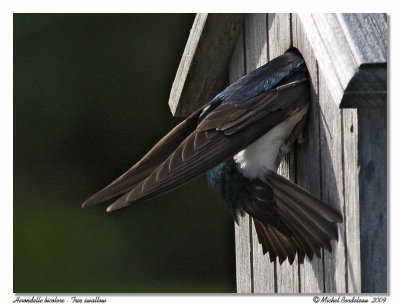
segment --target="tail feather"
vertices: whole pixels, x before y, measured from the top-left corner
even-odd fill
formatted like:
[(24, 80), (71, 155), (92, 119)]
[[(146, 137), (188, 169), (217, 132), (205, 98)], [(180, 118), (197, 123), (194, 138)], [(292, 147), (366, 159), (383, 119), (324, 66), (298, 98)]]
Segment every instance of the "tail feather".
[(289, 196), (294, 197), (298, 200), (299, 204), (301, 204), (308, 207), (316, 213), (327, 220), (333, 222), (342, 222), (342, 215), (332, 208), (328, 206), (320, 200), (299, 186), (293, 183), (281, 176), (274, 172), (269, 170), (266, 176), (271, 185), (275, 188), (279, 188), (285, 191)]
[(313, 210), (310, 210), (309, 207), (302, 205), (302, 203), (297, 201), (290, 193), (286, 193), (282, 190), (278, 188), (274, 188), (274, 196), (280, 199), (280, 203), (285, 206), (293, 212), (298, 220), (301, 220), (301, 223), (306, 227), (310, 227), (310, 230), (315, 232), (317, 235), (322, 237), (326, 239), (337, 239), (337, 229), (335, 223), (328, 220)]
[(280, 209), (279, 211), (283, 218), (285, 223), (290, 229), (294, 238), (296, 239), (307, 256), (310, 260), (313, 258), (314, 254), (320, 257), (319, 252), (321, 245), (311, 236), (307, 233), (303, 231), (301, 226), (291, 215), (284, 212)]
[(287, 257), (288, 259), (290, 264), (292, 264), (295, 258), (296, 254), (296, 250), (293, 246), (291, 242), (289, 241), (290, 239), (291, 238), (287, 237), (272, 227), (269, 227), (270, 231), (275, 240), (278, 242), (281, 247), (280, 249), (282, 253), (284, 256), (279, 257), (279, 262), (281, 265), (286, 258)]
[(281, 217), (284, 219), (290, 219), (299, 229), (303, 234), (308, 236), (313, 241), (315, 241), (313, 245), (319, 245), (321, 244), (325, 247), (330, 247), (330, 240), (336, 238), (336, 236), (329, 236), (325, 234), (326, 230), (320, 230), (320, 228), (329, 227), (330, 223), (320, 224), (316, 224), (314, 219), (307, 215), (303, 214), (303, 211), (296, 209), (296, 203), (290, 199), (283, 200), (280, 196), (276, 195), (276, 203), (281, 213)]
[(297, 253), (299, 257), (299, 261), (302, 263), (304, 260), (304, 252), (301, 246), (296, 240), (291, 237), (286, 236), (277, 230), (273, 227), (266, 225), (256, 218), (254, 218), (254, 223), (259, 241), (262, 246), (263, 250), (263, 254), (269, 253), (270, 261), (274, 262), (276, 258), (279, 258), (279, 263), (282, 264), (288, 258), (289, 263), (293, 264)]
[(314, 232), (310, 232), (310, 228), (305, 227), (303, 223), (296, 218), (292, 211), (286, 207), (280, 204), (282, 204), (278, 199), (277, 204), (281, 206), (280, 212), (281, 216), (285, 223), (290, 229), (295, 237), (299, 240), (300, 244), (307, 249), (306, 253), (309, 258), (312, 259), (314, 254), (318, 254), (320, 248), (324, 245), (323, 240), (318, 238), (318, 237)]
[(263, 250), (263, 254), (269, 253), (270, 258), (271, 262), (273, 262), (277, 256), (276, 248), (266, 228), (263, 223), (256, 218), (254, 218), (254, 223), (259, 241), (259, 242), (262, 246)]
[[(292, 264), (297, 253), (299, 263), (303, 263), (306, 255), (311, 260), (314, 256), (321, 257), (321, 249), (324, 248), (330, 252), (332, 252), (331, 240), (338, 240), (338, 236), (337, 223), (343, 222), (341, 214), (321, 201), (305, 190), (281, 176), (271, 171), (267, 173), (265, 182), (260, 183), (255, 187), (254, 200), (251, 205), (248, 205), (245, 209), (253, 218), (259, 242), (262, 246), (264, 255), (268, 252), (271, 262), (278, 258), (280, 264), (287, 259)], [(270, 215), (274, 218), (266, 218), (262, 211), (261, 207), (267, 208), (266, 203), (274, 203), (271, 209), (276, 211)], [(272, 191), (272, 202), (270, 198)]]

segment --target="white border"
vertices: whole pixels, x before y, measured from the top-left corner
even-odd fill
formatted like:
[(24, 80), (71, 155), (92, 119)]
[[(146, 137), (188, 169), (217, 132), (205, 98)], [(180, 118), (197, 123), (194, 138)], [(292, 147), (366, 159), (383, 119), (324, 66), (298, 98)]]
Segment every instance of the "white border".
[[(122, 1), (118, 0), (108, 1), (53, 1), (36, 0), (16, 1), (3, 0), (0, 5), (1, 41), (1, 89), (2, 97), (1, 102), (2, 110), (0, 114), (1, 164), (1, 192), (3, 196), (1, 202), (2, 211), (1, 234), (2, 256), (0, 296), (2, 305), (11, 305), (14, 298), (12, 276), (13, 271), (12, 258), (13, 243), (12, 228), (12, 210), (13, 196), (12, 192), (13, 172), (12, 154), (13, 146), (13, 108), (12, 104), (13, 90), (13, 59), (12, 55), (13, 37), (12, 27), (13, 23), (13, 13), (100, 12), (106, 13), (117, 12), (163, 12), (167, 13), (178, 12), (302, 12), (310, 11), (317, 12), (386, 12), (390, 15), (389, 46), (389, 91), (390, 153), (388, 162), (389, 172), (390, 195), (388, 215), (390, 237), (397, 239), (399, 200), (396, 190), (399, 189), (396, 174), (400, 173), (399, 164), (400, 157), (399, 144), (399, 111), (400, 99), (397, 88), (400, 55), (398, 45), (399, 30), (398, 14), (395, 1), (375, 1), (365, 2), (344, 0), (326, 1), (317, 0), (307, 1), (302, 0), (294, 1), (290, 0), (278, 1), (267, 0), (261, 1), (246, 0), (230, 1), (215, 1), (203, 0), (196, 3), (172, 0), (166, 1), (139, 1)], [(222, 295), (142, 295), (118, 295), (100, 296), (108, 299), (107, 305), (132, 305), (132, 302), (141, 305), (149, 305), (155, 303), (163, 305), (202, 305), (217, 302), (241, 306), (245, 303), (268, 303), (274, 305), (292, 303), (309, 305), (313, 304), (312, 295), (300, 296), (296, 295), (290, 296), (258, 295), (254, 296)], [(392, 240), (389, 251), (395, 256), (389, 256), (390, 294), (387, 298), (386, 305), (399, 304), (398, 283), (396, 279), (399, 271), (398, 256), (398, 243)], [(97, 294), (86, 296), (91, 298)]]

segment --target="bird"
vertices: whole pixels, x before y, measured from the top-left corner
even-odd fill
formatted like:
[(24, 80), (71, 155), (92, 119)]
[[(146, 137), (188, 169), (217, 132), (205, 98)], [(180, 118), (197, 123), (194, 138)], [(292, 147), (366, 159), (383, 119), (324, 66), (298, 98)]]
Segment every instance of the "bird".
[(294, 142), (302, 137), (302, 132), (310, 105), (310, 78), (304, 60), (298, 50), (293, 48), (264, 65), (245, 75), (219, 93), (207, 103), (195, 111), (163, 137), (147, 154), (122, 175), (86, 200), (81, 207), (88, 207), (114, 198), (113, 203), (107, 207), (107, 212), (118, 210), (159, 196), (175, 189), (204, 173), (210, 186), (214, 188), (226, 203), (236, 223), (240, 223), (240, 217), (247, 214), (251, 217), (264, 255), (268, 253), (270, 262), (279, 261), (280, 265), (287, 259), (292, 266), (297, 254), (299, 263), (304, 263), (305, 257), (311, 260), (314, 256), (321, 257), (321, 248), (332, 252), (331, 241), (338, 240), (338, 224), (342, 222), (342, 214), (332, 207), (326, 204), (306, 190), (277, 173), (277, 169), (282, 159), (290, 150)]

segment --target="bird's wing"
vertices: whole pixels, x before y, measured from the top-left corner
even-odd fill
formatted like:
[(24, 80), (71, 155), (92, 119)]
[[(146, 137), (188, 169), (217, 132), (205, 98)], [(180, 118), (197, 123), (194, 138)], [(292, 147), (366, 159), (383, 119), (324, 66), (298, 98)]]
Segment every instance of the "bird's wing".
[(202, 110), (203, 109), (199, 109), (179, 124), (165, 136), (139, 161), (126, 172), (107, 186), (90, 197), (82, 205), (83, 207), (93, 205), (118, 196), (131, 190), (136, 184), (144, 179), (155, 169), (176, 149), (178, 145), (196, 129), (198, 118)]
[[(236, 82), (229, 86), (208, 103), (196, 111), (163, 138), (136, 164), (120, 177), (85, 201), (82, 206), (87, 206), (102, 202), (121, 195), (135, 189), (139, 183), (143, 185), (144, 181), (148, 182), (155, 172), (165, 171), (166, 160), (176, 161), (177, 152), (185, 152), (185, 164), (191, 144), (195, 153), (192, 162), (187, 164), (191, 171), (195, 171), (195, 158), (204, 158), (208, 155), (202, 151), (218, 148), (215, 143), (225, 136), (234, 134), (253, 124), (268, 114), (281, 108), (282, 112), (271, 115), (271, 124), (255, 124), (254, 129), (259, 130), (271, 128), (274, 122), (279, 122), (288, 114), (284, 111), (289, 109), (286, 104), (293, 102), (293, 97), (285, 99), (285, 90), (279, 93), (277, 89), (271, 90), (276, 85), (302, 67), (304, 60), (297, 53), (289, 52), (271, 61), (267, 64), (246, 75)], [(228, 156), (234, 148), (222, 150), (221, 156), (215, 153), (216, 160), (220, 160), (224, 156)], [(251, 142), (241, 139), (242, 144)], [(206, 169), (211, 161), (207, 161)], [(290, 89), (287, 94), (293, 94)], [(289, 79), (284, 82), (291, 83)], [(185, 172), (179, 167), (181, 173)], [(199, 164), (198, 170), (202, 169)], [(239, 133), (238, 140), (240, 135), (245, 133)], [(274, 102), (279, 99), (279, 103)]]
[(128, 192), (108, 207), (107, 211), (113, 211), (141, 201), (149, 199), (171, 190), (187, 182), (232, 156), (246, 147), (281, 122), (301, 109), (309, 100), (309, 84), (305, 78), (290, 82), (258, 95), (246, 101), (239, 103), (222, 103), (213, 110), (199, 123), (197, 127), (173, 152), (168, 158), (152, 171), (150, 175), (135, 186)]

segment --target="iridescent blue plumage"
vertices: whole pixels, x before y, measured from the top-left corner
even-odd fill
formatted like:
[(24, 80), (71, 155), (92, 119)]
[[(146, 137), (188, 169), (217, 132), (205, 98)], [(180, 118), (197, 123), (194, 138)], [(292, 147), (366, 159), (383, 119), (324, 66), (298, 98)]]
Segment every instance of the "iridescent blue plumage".
[(300, 69), (304, 63), (304, 61), (301, 57), (294, 53), (287, 53), (288, 56), (284, 58), (278, 58), (266, 65), (262, 66), (239, 79), (238, 81), (229, 86), (210, 101), (209, 104), (216, 104), (216, 101), (223, 101), (223, 103), (240, 102), (246, 101), (258, 95), (262, 92), (269, 91), (286, 77), (291, 74)]
[(225, 201), (233, 214), (236, 221), (237, 221), (237, 213), (241, 214), (240, 207), (238, 204), (241, 200), (247, 197), (250, 197), (253, 190), (253, 186), (251, 180), (245, 178), (237, 169), (236, 164), (233, 159), (229, 159), (221, 164), (207, 172), (207, 179), (210, 186), (214, 188)]
[(283, 56), (275, 59), (244, 76), (226, 88), (218, 94), (203, 107), (199, 119), (203, 119), (205, 117), (216, 108), (222, 104), (240, 104), (247, 101), (263, 92), (267, 92), (273, 88), (285, 78), (297, 71), (304, 69), (304, 59), (296, 52), (288, 52)]

